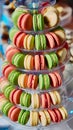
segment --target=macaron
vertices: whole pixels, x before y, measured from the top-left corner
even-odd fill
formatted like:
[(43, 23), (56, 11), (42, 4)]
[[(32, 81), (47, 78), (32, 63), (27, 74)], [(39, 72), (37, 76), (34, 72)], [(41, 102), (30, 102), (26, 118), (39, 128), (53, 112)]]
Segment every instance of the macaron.
[(44, 34), (39, 34), (41, 35), (35, 35), (35, 49), (38, 50), (45, 50), (46, 48), (46, 38)]
[(4, 114), (4, 115), (8, 116), (8, 112), (13, 105), (9, 102), (7, 101), (2, 107), (2, 111)]
[(17, 26), (19, 16), (21, 16), (23, 14), (27, 13), (27, 11), (22, 9), (20, 10), (15, 10), (12, 15), (12, 19), (13, 23)]
[(58, 109), (60, 112), (63, 120), (67, 119), (68, 117), (68, 113), (66, 109), (64, 108), (66, 107), (61, 106), (63, 107), (58, 108)]
[(59, 46), (63, 43), (61, 43), (59, 38), (55, 33), (51, 32), (50, 33), (54, 39), (55, 43), (55, 46)]
[(57, 105), (58, 103), (57, 99), (58, 101), (58, 99), (55, 93), (56, 92), (49, 92), (50, 97), (51, 101), (51, 102), (53, 105)]
[(16, 67), (23, 68), (24, 68), (24, 63), (25, 55), (22, 53), (18, 53), (14, 54), (14, 56), (12, 58), (12, 64), (16, 66)]
[(19, 31), (14, 35), (13, 40), (14, 45), (18, 47), (19, 48), (23, 48), (23, 45), (24, 39), (26, 35), (24, 32)]
[(12, 103), (16, 104), (20, 104), (20, 97), (22, 93), (22, 90), (17, 89), (13, 89), (10, 94), (9, 98), (11, 102)]
[(31, 100), (32, 104), (32, 108), (34, 108), (35, 109), (40, 107), (40, 98), (39, 94), (35, 94), (37, 93), (33, 94), (32, 93)]
[(27, 34), (24, 39), (23, 43), (24, 49), (30, 50), (34, 49), (35, 43), (35, 41), (33, 40), (35, 40), (33, 35), (31, 35)]
[(31, 55), (26, 55), (24, 59), (24, 68), (28, 70), (33, 70), (34, 68), (34, 57)]
[(45, 69), (45, 60), (43, 55), (36, 55), (34, 56), (35, 64), (35, 70), (41, 70)]
[(20, 103), (22, 106), (29, 107), (31, 104), (31, 94), (26, 93), (22, 93), (20, 97)]
[(10, 73), (11, 72), (16, 69), (13, 65), (7, 65), (2, 69), (4, 70), (2, 70), (5, 77), (8, 78), (8, 76)]
[(12, 106), (8, 112), (8, 116), (11, 120), (15, 122), (16, 120), (17, 122), (18, 118), (20, 112), (20, 108), (18, 108), (14, 106)]
[(14, 55), (15, 54), (19, 53), (20, 52), (17, 48), (13, 47), (11, 47), (11, 46), (7, 48), (6, 52), (6, 56), (7, 60), (11, 63), (12, 62), (12, 58)]
[(36, 89), (38, 85), (38, 77), (39, 76), (30, 74), (28, 77), (27, 86), (27, 88), (32, 89)]
[(41, 104), (42, 108), (50, 108), (51, 106), (51, 102), (50, 95), (47, 93), (43, 93), (45, 94), (41, 94)]
[(55, 43), (54, 39), (50, 33), (46, 33), (48, 34), (44, 34), (46, 35), (47, 43), (48, 47), (52, 49), (55, 48)]
[(57, 122), (61, 122), (62, 118), (60, 111), (56, 108), (55, 108), (52, 110), (56, 113), (57, 117)]
[(56, 26), (59, 22), (59, 14), (57, 10), (55, 10), (57, 9), (51, 6), (46, 8), (45, 8), (43, 12), (44, 19), (45, 25), (46, 25), (50, 28)]
[(47, 110), (44, 110), (45, 115), (47, 120), (47, 124), (48, 126), (51, 122), (51, 118)]
[(63, 63), (65, 60), (67, 56), (68, 52), (69, 51), (65, 48), (61, 48), (63, 49), (58, 50), (57, 53), (59, 60), (60, 63)]
[(34, 31), (43, 30), (44, 28), (44, 19), (42, 14), (33, 14), (33, 27)]
[(60, 26), (57, 27), (57, 28), (52, 31), (59, 37), (61, 43), (62, 42), (66, 39), (66, 37), (65, 30)]
[(39, 116), (38, 112), (34, 111), (31, 111), (30, 114), (30, 125), (33, 126), (37, 126), (39, 123)]
[(62, 78), (60, 74), (58, 74), (60, 73), (55, 71), (54, 73), (58, 80), (58, 85), (61, 86), (62, 84)]
[(52, 122), (57, 122), (58, 118), (57, 120), (57, 116), (55, 112), (51, 109), (49, 109), (48, 112), (51, 118)]
[(10, 85), (8, 86), (4, 89), (4, 94), (7, 99), (9, 99), (11, 91), (15, 88), (14, 87)]
[(47, 63), (48, 68), (51, 69), (52, 69), (53, 65), (53, 62), (51, 56), (49, 54), (45, 54), (45, 58)]
[(18, 122), (23, 125), (25, 125), (28, 121), (30, 116), (30, 112), (29, 111), (21, 110), (21, 111), (18, 117)]
[(51, 82), (51, 86), (54, 87), (58, 87), (58, 81), (56, 75), (53, 73), (49, 73), (50, 80)]
[(10, 83), (9, 82), (6, 78), (5, 80), (1, 81), (0, 86), (0, 91), (3, 92), (4, 92), (4, 89), (8, 86), (9, 86)]
[(39, 89), (43, 90), (44, 89), (49, 89), (50, 87), (50, 79), (48, 75), (46, 74), (44, 75), (40, 74), (39, 77)]
[(39, 111), (40, 120), (42, 125), (43, 126), (47, 126), (47, 119), (45, 114), (44, 111)]
[(18, 78), (20, 74), (20, 72), (14, 70), (9, 74), (8, 79), (12, 84), (17, 85), (18, 83)]
[(18, 83), (19, 87), (26, 88), (27, 88), (28, 75), (26, 74), (20, 74), (18, 78)]
[(31, 14), (27, 13), (25, 14), (20, 15), (20, 17), (18, 19), (17, 23), (19, 28), (26, 31), (32, 30), (33, 22), (33, 18)]
[(18, 28), (16, 28), (15, 26), (11, 28), (9, 32), (9, 37), (12, 42), (13, 40), (14, 35), (18, 32)]

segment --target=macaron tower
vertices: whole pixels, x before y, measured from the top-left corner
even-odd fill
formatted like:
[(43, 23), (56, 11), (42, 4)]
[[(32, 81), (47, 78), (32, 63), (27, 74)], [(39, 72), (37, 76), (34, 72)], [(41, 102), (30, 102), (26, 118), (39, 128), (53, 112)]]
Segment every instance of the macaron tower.
[(9, 33), (10, 39), (12, 44), (7, 48), (6, 53), (6, 60), (3, 65), (2, 68), (3, 75), (0, 79), (0, 90), (2, 93), (0, 96), (0, 109), (4, 115), (8, 116), (9, 119), (17, 123), (22, 125), (33, 126), (43, 126), (43, 127), (51, 124), (52, 123), (57, 123), (67, 119), (68, 117), (68, 113), (65, 107), (62, 103), (62, 99), (61, 94), (59, 88), (61, 88), (63, 84), (64, 80), (63, 79), (63, 72), (65, 68), (64, 65), (68, 58), (68, 46), (65, 40), (65, 33), (64, 29), (60, 26), (59, 25), (60, 21), (58, 11), (52, 6), (47, 2), (44, 2), (38, 1), (38, 3), (29, 4), (29, 9), (27, 9), (27, 6), (20, 6), (16, 8), (12, 15), (12, 20), (14, 24), (14, 27), (12, 27)]

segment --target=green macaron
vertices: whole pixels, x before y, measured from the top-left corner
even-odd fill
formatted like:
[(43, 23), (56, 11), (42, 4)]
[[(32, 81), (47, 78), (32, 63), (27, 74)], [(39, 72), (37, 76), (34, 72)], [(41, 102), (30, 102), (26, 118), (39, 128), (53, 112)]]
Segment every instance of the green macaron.
[(20, 72), (14, 70), (9, 74), (8, 79), (10, 82), (11, 83), (14, 85), (17, 85), (18, 83), (18, 78), (20, 74)]
[(50, 55), (51, 54), (45, 54), (46, 64), (47, 62), (48, 69), (52, 69), (53, 65), (52, 59)]
[(13, 40), (14, 35), (18, 32), (18, 28), (16, 28), (15, 26), (11, 28), (9, 32), (9, 37), (12, 42)]
[(33, 27), (34, 31), (38, 31), (37, 20), (37, 14), (33, 14)]
[(18, 122), (21, 123), (21, 118), (25, 111), (26, 110), (21, 110), (21, 112), (19, 114), (18, 118)]
[(40, 35), (36, 35), (35, 38), (35, 46), (36, 50), (42, 50), (46, 49), (46, 38), (44, 34)]
[(41, 46), (40, 35), (35, 35), (35, 49), (37, 50), (41, 50)]
[(31, 94), (26, 93), (22, 93), (20, 99), (20, 103), (22, 106), (29, 107), (31, 104)]
[(22, 116), (21, 119), (21, 124), (23, 125), (27, 123), (28, 121), (30, 116), (30, 112), (29, 111), (25, 111)]
[(31, 94), (25, 93), (23, 99), (23, 105), (27, 107), (29, 107), (31, 104)]
[(13, 86), (9, 86), (5, 88), (7, 89), (4, 90), (4, 94), (8, 100), (11, 92), (14, 88)]
[(25, 94), (24, 92), (23, 92), (20, 97), (20, 103), (23, 107), (24, 106), (23, 103), (23, 98)]
[(48, 75), (46, 74), (42, 76), (44, 77), (44, 82), (45, 88), (46, 90), (50, 88), (50, 79)]
[(46, 89), (45, 88), (44, 79), (42, 74), (40, 74), (39, 77), (39, 86), (40, 90)]
[(37, 18), (38, 30), (43, 30), (44, 28), (44, 18), (42, 14), (37, 14)]
[(46, 38), (44, 34), (43, 34), (39, 36), (41, 37), (40, 38), (42, 50), (46, 49)]
[(7, 117), (9, 109), (13, 106), (10, 102), (8, 102), (4, 104), (2, 108), (2, 111)]
[(16, 53), (12, 58), (12, 64), (16, 66), (16, 67), (23, 68), (24, 68), (24, 61), (25, 55), (21, 53)]
[(18, 10), (15, 10), (12, 15), (12, 20), (15, 26), (16, 25), (17, 26), (18, 19), (20, 15), (24, 14), (28, 11), (26, 11), (22, 9)]

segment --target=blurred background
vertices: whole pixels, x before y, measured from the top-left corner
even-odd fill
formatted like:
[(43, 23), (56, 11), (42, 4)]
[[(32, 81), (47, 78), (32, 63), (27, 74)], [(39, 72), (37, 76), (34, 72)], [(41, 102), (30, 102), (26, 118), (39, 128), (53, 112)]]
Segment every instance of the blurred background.
[[(11, 41), (9, 39), (9, 31), (10, 29), (13, 25), (11, 18), (11, 16), (14, 11), (16, 7), (15, 6), (15, 2), (17, 1), (13, 0), (0, 0), (0, 69), (2, 65), (4, 60), (5, 60), (6, 57), (5, 56), (6, 49), (9, 44), (11, 44)], [(56, 3), (55, 8), (57, 8), (58, 9), (61, 21), (60, 24), (61, 25), (65, 28), (66, 34), (66, 38), (69, 45), (70, 49), (73, 48), (73, 0), (56, 0)], [(71, 127), (66, 126), (66, 124), (65, 124), (62, 126), (55, 128), (53, 129), (56, 130), (63, 130), (61, 129), (66, 130), (73, 130), (73, 120), (70, 120), (68, 123), (68, 125)], [(5, 124), (8, 126), (12, 124), (9, 124), (5, 119), (1, 117), (0, 120), (0, 124), (1, 126)], [(4, 127), (0, 127), (0, 130), (7, 130), (7, 128), (9, 128), (9, 130), (10, 130), (10, 127), (5, 128)], [(73, 64), (73, 58), (71, 55), (70, 58), (70, 64)], [(20, 128), (12, 127), (12, 130), (14, 129), (15, 130), (20, 130)], [(0, 70), (0, 76), (1, 74), (1, 68)], [(71, 88), (73, 83), (73, 81), (71, 84)], [(53, 130), (52, 128), (51, 130)]]

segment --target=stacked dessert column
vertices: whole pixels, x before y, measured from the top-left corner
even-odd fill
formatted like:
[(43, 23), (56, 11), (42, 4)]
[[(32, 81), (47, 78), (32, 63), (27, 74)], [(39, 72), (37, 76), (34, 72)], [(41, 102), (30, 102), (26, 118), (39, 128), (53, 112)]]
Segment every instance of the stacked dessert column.
[(57, 91), (58, 88), (62, 86), (63, 80), (63, 76), (62, 74), (64, 70), (64, 65), (62, 64), (66, 61), (68, 48), (67, 44), (65, 41), (65, 33), (63, 28), (56, 25), (59, 23), (59, 19), (58, 12), (54, 7), (49, 6), (37, 11), (26, 10), (23, 6), (23, 8), (20, 7), (16, 8), (16, 9), (12, 15), (12, 18), (14, 25), (10, 31), (9, 33), (12, 44), (7, 48), (6, 55), (7, 60), (4, 63), (2, 67), (3, 76), (0, 79), (0, 89), (2, 93), (0, 96), (0, 109), (4, 115), (8, 116), (12, 121), (17, 122), (23, 125), (27, 124), (31, 126), (38, 126), (39, 124), (42, 126), (46, 126), (52, 123), (52, 122), (56, 123), (61, 121), (67, 119), (68, 115), (66, 108), (62, 106), (61, 102), (61, 98), (60, 91)]

